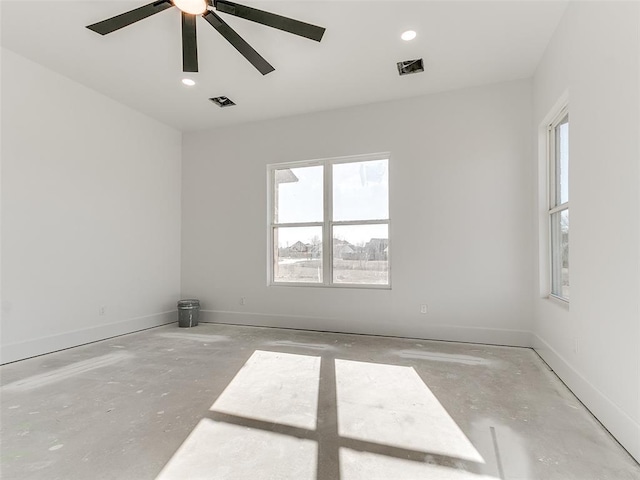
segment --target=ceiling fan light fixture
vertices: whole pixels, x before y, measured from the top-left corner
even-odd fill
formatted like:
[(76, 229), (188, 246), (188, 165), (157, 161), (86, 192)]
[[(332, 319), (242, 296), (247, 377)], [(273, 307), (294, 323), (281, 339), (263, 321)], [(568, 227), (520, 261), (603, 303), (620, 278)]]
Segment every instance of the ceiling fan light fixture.
[(199, 15), (205, 13), (207, 10), (207, 0), (173, 0), (173, 4), (184, 13), (195, 15)]

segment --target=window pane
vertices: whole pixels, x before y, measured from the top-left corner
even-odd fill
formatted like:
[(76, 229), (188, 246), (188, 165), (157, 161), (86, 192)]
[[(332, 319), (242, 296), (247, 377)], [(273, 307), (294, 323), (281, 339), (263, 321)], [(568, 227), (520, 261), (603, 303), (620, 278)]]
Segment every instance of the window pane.
[(337, 164), (333, 164), (333, 221), (388, 219), (389, 214), (388, 203), (388, 160), (371, 161)]
[(562, 298), (569, 299), (570, 288), (569, 279), (569, 209), (554, 213), (551, 217), (552, 262), (552, 293), (557, 296)]
[(555, 128), (555, 141), (556, 149), (555, 153), (556, 159), (555, 163), (556, 173), (556, 206), (565, 203), (569, 201), (568, 179), (569, 161), (569, 129), (568, 116), (567, 114)]
[(321, 222), (323, 218), (323, 166), (313, 166), (309, 167), (276, 169), (274, 173), (275, 191), (274, 200), (274, 223)]
[(333, 230), (333, 283), (348, 284), (376, 284), (385, 285), (389, 284), (388, 259), (388, 224), (380, 225), (363, 225), (335, 226)]
[(319, 283), (323, 282), (322, 261), (322, 227), (291, 227), (274, 229), (274, 282), (307, 283)]

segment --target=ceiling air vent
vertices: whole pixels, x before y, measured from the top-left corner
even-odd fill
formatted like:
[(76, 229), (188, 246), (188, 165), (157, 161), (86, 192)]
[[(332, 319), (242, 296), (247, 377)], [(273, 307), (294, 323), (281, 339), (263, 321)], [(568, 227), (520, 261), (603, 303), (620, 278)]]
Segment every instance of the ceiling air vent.
[(218, 96), (220, 97), (215, 97), (208, 99), (220, 107), (228, 107), (236, 105), (232, 100), (227, 97), (223, 96)]
[(399, 62), (397, 64), (398, 71), (400, 76), (416, 73), (424, 72), (424, 66), (423, 59), (418, 59), (410, 60)]

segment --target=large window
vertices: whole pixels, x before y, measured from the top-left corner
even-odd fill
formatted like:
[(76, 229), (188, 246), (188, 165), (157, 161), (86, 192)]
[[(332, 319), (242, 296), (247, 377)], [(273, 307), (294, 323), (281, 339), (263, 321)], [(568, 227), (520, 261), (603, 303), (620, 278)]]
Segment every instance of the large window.
[(550, 257), (551, 263), (551, 295), (567, 301), (570, 295), (569, 270), (569, 137), (569, 115), (565, 107), (548, 127), (549, 184)]
[(300, 285), (390, 287), (389, 262), (389, 156), (385, 154), (273, 165), (269, 166), (269, 275), (271, 284)]

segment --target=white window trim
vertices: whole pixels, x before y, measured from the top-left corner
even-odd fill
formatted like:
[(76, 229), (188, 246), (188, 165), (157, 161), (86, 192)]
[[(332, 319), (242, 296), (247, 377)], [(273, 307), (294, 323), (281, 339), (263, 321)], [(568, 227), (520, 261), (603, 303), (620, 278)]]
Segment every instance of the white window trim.
[[(379, 153), (358, 155), (273, 164), (267, 165), (267, 285), (281, 287), (298, 287), (364, 289), (391, 290), (392, 284), (392, 262), (391, 191), (391, 169), (388, 170), (389, 183), (388, 187), (389, 193), (388, 203), (389, 207), (389, 219), (380, 220), (333, 221), (333, 200), (332, 189), (326, 186), (332, 184), (332, 165), (343, 163), (349, 163), (380, 160), (387, 160), (391, 164), (391, 155), (388, 151)], [(323, 245), (332, 246), (333, 226), (354, 225), (373, 225), (377, 224), (386, 224), (388, 228), (388, 251), (387, 255), (388, 267), (388, 283), (383, 285), (373, 284), (353, 284), (333, 283), (333, 250), (330, 246), (329, 255), (323, 255), (323, 283), (287, 282), (274, 282), (274, 228), (290, 227), (323, 226)], [(284, 167), (296, 168), (314, 166), (323, 165), (324, 182), (323, 187), (324, 198), (323, 205), (323, 222), (292, 223), (274, 223), (274, 172)]]
[(551, 255), (549, 203), (550, 195), (548, 149), (548, 126), (559, 116), (561, 111), (569, 106), (570, 100), (569, 91), (565, 89), (549, 109), (547, 114), (540, 121), (537, 126), (537, 189), (536, 208), (538, 228), (537, 237), (538, 290), (539, 298), (544, 299), (558, 307), (563, 307), (568, 311), (569, 303), (551, 295)]
[(559, 253), (553, 246), (552, 229), (552, 221), (553, 215), (569, 209), (570, 201), (564, 203), (558, 204), (556, 179), (557, 165), (555, 129), (568, 113), (568, 104), (565, 100), (559, 109), (554, 109), (555, 113), (547, 123), (545, 131), (546, 143), (547, 145), (545, 159), (547, 171), (547, 233), (546, 235), (548, 243), (548, 297), (568, 305), (570, 300), (553, 292), (554, 278), (554, 266), (558, 261), (557, 257)]

